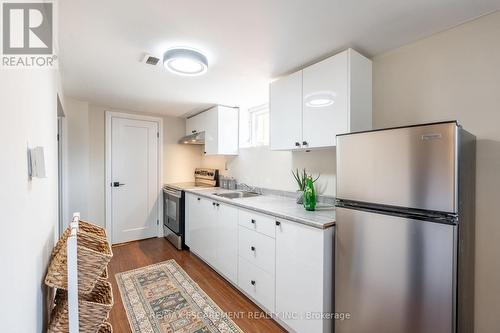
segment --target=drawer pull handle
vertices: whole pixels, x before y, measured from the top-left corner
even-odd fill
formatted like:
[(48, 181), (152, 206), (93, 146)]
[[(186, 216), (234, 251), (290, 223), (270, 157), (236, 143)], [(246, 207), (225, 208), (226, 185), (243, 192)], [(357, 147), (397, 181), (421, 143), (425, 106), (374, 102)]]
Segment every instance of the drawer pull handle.
[(255, 280), (251, 280), (251, 284), (255, 286), (256, 282)]
[(253, 246), (251, 246), (251, 250), (254, 251), (255, 251), (255, 247)]
[(251, 223), (254, 224), (256, 223), (256, 220), (255, 219), (251, 219)]
[(276, 226), (280, 226), (281, 224), (281, 222), (280, 221), (276, 221)]

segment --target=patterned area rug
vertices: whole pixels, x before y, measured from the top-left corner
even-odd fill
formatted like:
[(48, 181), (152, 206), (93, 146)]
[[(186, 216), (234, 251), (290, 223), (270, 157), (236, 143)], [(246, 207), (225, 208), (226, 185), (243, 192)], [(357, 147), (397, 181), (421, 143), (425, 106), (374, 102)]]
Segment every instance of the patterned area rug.
[(137, 333), (231, 333), (235, 332), (242, 333), (240, 329), (203, 291), (173, 259), (161, 263), (121, 273), (116, 274), (116, 278), (122, 299), (129, 321), (132, 332)]

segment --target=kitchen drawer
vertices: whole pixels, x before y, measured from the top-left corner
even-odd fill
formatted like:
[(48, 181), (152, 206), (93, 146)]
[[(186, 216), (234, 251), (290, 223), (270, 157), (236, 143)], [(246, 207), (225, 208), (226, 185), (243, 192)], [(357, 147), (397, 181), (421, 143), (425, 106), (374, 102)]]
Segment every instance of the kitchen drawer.
[(246, 260), (262, 269), (268, 273), (274, 276), (275, 272), (275, 241), (274, 239), (241, 226), (239, 226), (239, 245), (238, 254)]
[(258, 267), (247, 261), (247, 260), (239, 256), (238, 277), (238, 286), (257, 302), (270, 312), (274, 312), (275, 302), (275, 282), (274, 277)]
[(244, 210), (240, 209), (239, 212), (239, 218), (238, 216), (239, 225), (243, 226), (249, 229), (253, 230), (271, 237), (275, 239), (275, 229), (276, 223), (275, 218), (265, 215)]

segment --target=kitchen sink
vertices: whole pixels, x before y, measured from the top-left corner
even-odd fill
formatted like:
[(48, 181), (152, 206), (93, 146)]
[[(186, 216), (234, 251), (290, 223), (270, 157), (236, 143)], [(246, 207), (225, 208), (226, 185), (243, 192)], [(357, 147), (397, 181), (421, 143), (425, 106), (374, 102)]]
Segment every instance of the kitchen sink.
[(239, 198), (243, 198), (260, 196), (261, 194), (254, 192), (241, 191), (237, 191), (237, 192), (215, 193), (214, 195), (219, 196), (225, 198), (234, 199)]

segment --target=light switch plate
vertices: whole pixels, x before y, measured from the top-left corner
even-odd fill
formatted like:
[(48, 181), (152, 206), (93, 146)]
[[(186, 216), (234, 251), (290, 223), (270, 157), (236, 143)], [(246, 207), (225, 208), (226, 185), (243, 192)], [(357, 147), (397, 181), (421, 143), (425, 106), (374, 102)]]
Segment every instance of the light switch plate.
[(29, 170), (28, 170), (30, 178), (46, 178), (45, 162), (44, 151), (43, 147), (38, 146), (30, 149), (28, 149), (28, 162)]

